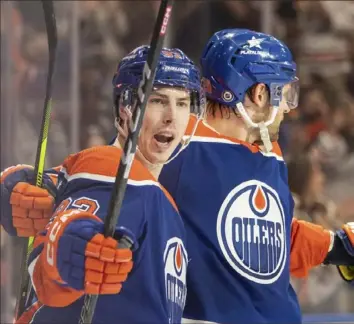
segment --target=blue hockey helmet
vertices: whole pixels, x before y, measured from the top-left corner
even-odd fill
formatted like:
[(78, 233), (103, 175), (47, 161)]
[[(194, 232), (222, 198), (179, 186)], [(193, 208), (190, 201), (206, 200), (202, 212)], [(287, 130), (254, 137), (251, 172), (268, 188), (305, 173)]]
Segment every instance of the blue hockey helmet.
[[(272, 148), (267, 127), (274, 122), (283, 94), (283, 87), (289, 83), (289, 88), (285, 94), (285, 99), (289, 108), (296, 108), (298, 104), (299, 90), (298, 78), (296, 76), (296, 66), (289, 48), (283, 43), (274, 37), (266, 34), (245, 29), (227, 29), (215, 33), (208, 42), (203, 52), (201, 60), (203, 83), (206, 97), (229, 107), (236, 107), (249, 126), (259, 128), (262, 140), (267, 151)], [(269, 119), (260, 123), (254, 123), (244, 108), (243, 103), (246, 94), (249, 88), (261, 82), (267, 86), (270, 94), (270, 103), (272, 110)]]
[[(190, 91), (191, 95), (191, 112), (197, 114), (201, 113), (204, 103), (199, 70), (191, 60), (179, 49), (175, 49), (163, 48), (160, 54), (154, 82), (154, 87), (176, 87), (185, 89)], [(117, 115), (117, 100), (127, 89), (130, 93), (130, 97), (133, 99), (142, 77), (143, 68), (148, 56), (149, 46), (144, 45), (135, 49), (121, 60), (112, 81), (114, 89), (114, 98), (115, 112)]]
[(257, 83), (262, 83), (266, 84), (270, 92), (271, 106), (278, 106), (282, 98), (282, 89), (284, 85), (291, 83), (292, 86), (286, 99), (290, 108), (295, 108), (298, 103), (298, 86), (296, 74), (296, 66), (289, 48), (283, 43), (274, 37), (266, 34), (245, 29), (228, 29), (217, 32), (213, 35), (207, 44), (201, 57), (202, 75), (206, 82), (206, 97), (227, 106), (235, 107), (237, 103), (244, 101), (247, 90)]

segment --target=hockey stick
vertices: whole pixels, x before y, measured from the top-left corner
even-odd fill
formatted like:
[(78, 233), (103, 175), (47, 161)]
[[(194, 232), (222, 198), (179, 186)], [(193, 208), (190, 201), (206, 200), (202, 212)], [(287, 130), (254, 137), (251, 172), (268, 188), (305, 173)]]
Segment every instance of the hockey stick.
[[(53, 1), (43, 0), (42, 5), (43, 9), (47, 34), (49, 55), (47, 80), (46, 85), (46, 93), (39, 139), (36, 155), (35, 170), (36, 186), (41, 187), (42, 185), (43, 176), (48, 134), (51, 114), (52, 88), (52, 81), (54, 72), (57, 43), (57, 31), (55, 14), (54, 10)], [(21, 267), (21, 271), (22, 275), (19, 294), (17, 299), (16, 310), (16, 317), (18, 318), (25, 311), (26, 304), (29, 299), (32, 286), (27, 269), (27, 261), (33, 245), (34, 237), (30, 237), (29, 239), (23, 237), (21, 245), (22, 250)]]
[[(133, 112), (132, 122), (129, 126), (129, 130), (117, 172), (107, 215), (104, 222), (104, 233), (105, 237), (114, 235), (126, 189), (130, 171), (136, 151), (138, 138), (146, 108), (147, 102), (152, 90), (158, 62), (172, 9), (173, 0), (162, 0), (160, 6), (157, 19), (155, 25), (149, 50), (147, 60), (144, 65), (142, 79), (138, 87), (137, 105)], [(84, 299), (84, 304), (81, 313), (79, 323), (84, 324), (91, 323), (94, 313), (98, 298), (98, 295), (86, 295)], [(131, 240), (127, 237), (122, 237), (119, 242), (119, 247), (126, 248), (130, 248), (132, 244)]]

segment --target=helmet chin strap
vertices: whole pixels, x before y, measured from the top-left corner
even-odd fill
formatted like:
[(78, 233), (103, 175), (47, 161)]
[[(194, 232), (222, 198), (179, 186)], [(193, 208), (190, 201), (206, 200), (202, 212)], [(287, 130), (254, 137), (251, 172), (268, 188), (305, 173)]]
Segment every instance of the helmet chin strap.
[[(203, 120), (203, 116), (202, 115), (198, 115), (198, 116), (192, 131), (190, 135), (188, 136), (183, 136), (181, 143), (182, 144), (180, 148), (176, 154), (163, 163), (163, 165), (167, 164), (174, 160), (189, 144), (191, 140), (194, 135), (198, 125), (201, 120)], [(184, 137), (186, 137), (188, 138), (184, 140)]]
[(266, 153), (267, 153), (271, 152), (272, 148), (272, 143), (270, 139), (269, 132), (267, 127), (273, 123), (277, 114), (279, 107), (277, 106), (272, 106), (272, 110), (270, 118), (265, 122), (256, 123), (252, 121), (252, 120), (246, 111), (241, 101), (235, 105), (237, 108), (242, 117), (245, 121), (249, 127), (255, 128), (259, 128), (262, 142), (263, 142)]

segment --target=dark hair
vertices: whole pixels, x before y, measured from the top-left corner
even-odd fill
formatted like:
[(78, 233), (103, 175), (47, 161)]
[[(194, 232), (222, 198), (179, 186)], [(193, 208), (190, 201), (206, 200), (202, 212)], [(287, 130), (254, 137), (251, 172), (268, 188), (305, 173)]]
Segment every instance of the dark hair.
[[(215, 117), (216, 110), (219, 109), (219, 110), (223, 119), (224, 117), (229, 118), (230, 118), (230, 113), (232, 112), (237, 116), (239, 116), (238, 112), (236, 107), (229, 107), (225, 105), (219, 103), (212, 100), (208, 99), (206, 112), (209, 114), (213, 115)], [(251, 101), (252, 102), (254, 103), (253, 97), (255, 89), (258, 84), (258, 83), (247, 89), (246, 93)], [(269, 95), (269, 90), (267, 85), (266, 87)], [(228, 109), (224, 109), (223, 107), (228, 107)]]
[(232, 112), (238, 116), (237, 109), (236, 107), (227, 107), (226, 105), (222, 105), (221, 103), (208, 99), (207, 101), (206, 110), (206, 114), (215, 117), (216, 111), (219, 110), (222, 117), (223, 118), (230, 118), (231, 111)]

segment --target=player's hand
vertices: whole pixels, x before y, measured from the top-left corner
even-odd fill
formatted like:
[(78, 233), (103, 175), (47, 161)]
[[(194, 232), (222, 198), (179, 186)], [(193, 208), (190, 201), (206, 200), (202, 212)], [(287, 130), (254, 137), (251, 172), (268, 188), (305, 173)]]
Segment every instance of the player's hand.
[(347, 252), (353, 259), (353, 265), (342, 266), (338, 266), (338, 268), (339, 272), (344, 280), (354, 285), (354, 222), (351, 222), (344, 225), (343, 226), (341, 230), (337, 231), (337, 235), (341, 240)]
[[(132, 251), (129, 249), (118, 249), (118, 243), (114, 238), (110, 237), (105, 238), (103, 235), (104, 223), (96, 216), (87, 212), (70, 209), (58, 214), (48, 230), (45, 246), (42, 254), (45, 260), (44, 265), (47, 272), (54, 280), (67, 284), (72, 288), (90, 294), (116, 294), (120, 292), (123, 283), (126, 279), (133, 266), (132, 257)], [(117, 235), (127, 235), (134, 243), (136, 241), (133, 235), (127, 230), (120, 227), (117, 231)]]
[(41, 188), (31, 185), (35, 183), (35, 176), (33, 167), (26, 165), (18, 165), (5, 169), (1, 174), (1, 224), (7, 232), (12, 236), (28, 237), (33, 236), (38, 232), (44, 229), (48, 222), (52, 212), (54, 201), (53, 195), (55, 195), (56, 187), (48, 175), (43, 174), (43, 188)]

